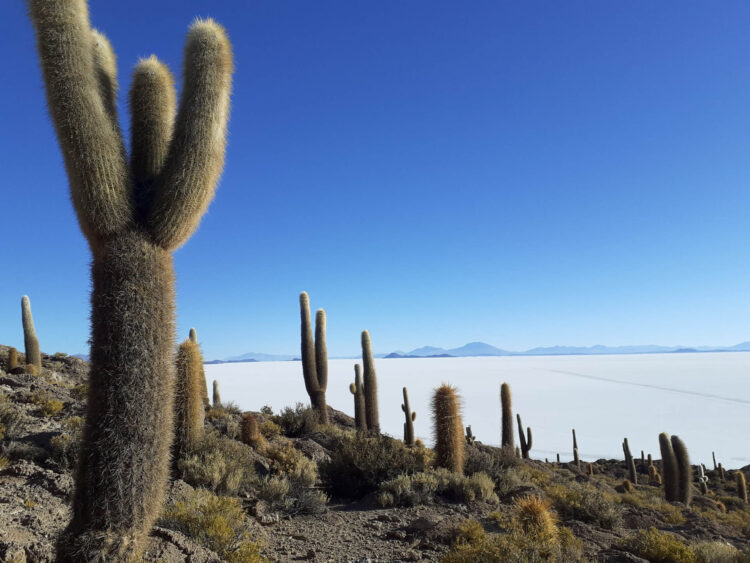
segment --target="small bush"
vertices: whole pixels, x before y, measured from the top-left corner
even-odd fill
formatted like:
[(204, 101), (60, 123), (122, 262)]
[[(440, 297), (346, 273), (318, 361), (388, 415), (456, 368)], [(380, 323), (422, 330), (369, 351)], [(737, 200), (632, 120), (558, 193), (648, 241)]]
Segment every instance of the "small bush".
[(495, 502), (499, 500), (494, 492), (494, 483), (486, 474), (480, 473), (467, 477), (441, 468), (411, 475), (403, 474), (391, 480), (381, 483), (378, 498), (379, 503), (384, 507), (395, 506), (412, 506), (433, 503), (435, 495), (462, 502), (470, 502), (476, 500)]
[(692, 545), (691, 548), (695, 555), (699, 563), (740, 563), (742, 555), (740, 551), (730, 544), (719, 541), (704, 541)]
[(254, 459), (249, 448), (240, 442), (206, 431), (204, 435), (182, 459), (178, 460), (178, 469), (183, 479), (191, 485), (205, 487), (219, 493), (232, 494), (245, 490), (257, 482), (257, 477), (254, 470)]
[(286, 436), (293, 437), (298, 437), (317, 431), (319, 424), (319, 420), (317, 412), (313, 409), (301, 403), (297, 403), (294, 408), (290, 407), (285, 407), (279, 415), (273, 417), (273, 421), (281, 428), (281, 432)]
[(268, 560), (260, 555), (260, 543), (251, 539), (245, 514), (238, 499), (225, 497), (219, 497), (205, 490), (195, 490), (183, 500), (168, 506), (160, 520), (158, 525), (183, 533), (201, 545), (217, 553), (223, 561), (234, 563), (249, 563), (264, 562)]
[(260, 424), (260, 432), (262, 436), (268, 440), (272, 439), (281, 434), (281, 427), (270, 419)]
[(83, 401), (87, 399), (89, 390), (89, 386), (88, 383), (85, 383), (74, 386), (70, 391), (70, 395), (75, 399), (79, 401)]
[(607, 529), (616, 529), (621, 523), (621, 509), (598, 490), (589, 485), (580, 484), (575, 482), (570, 482), (563, 485), (558, 483), (547, 486), (544, 490), (552, 502), (557, 513), (564, 519), (573, 519), (596, 524)]
[(262, 452), (267, 458), (271, 460), (271, 469), (274, 473), (287, 476), (303, 486), (311, 486), (315, 484), (318, 476), (317, 471), (317, 465), (294, 447), (291, 441), (282, 438), (281, 441), (268, 445), (263, 448)]
[(12, 439), (18, 437), (18, 433), (21, 427), (23, 416), (20, 410), (4, 395), (0, 393), (0, 424), (3, 428), (2, 436), (0, 436), (0, 439), (5, 438)]
[(660, 531), (651, 526), (648, 530), (639, 530), (629, 537), (619, 543), (619, 547), (647, 560), (652, 563), (698, 563), (698, 558), (688, 546), (671, 534)]
[(404, 473), (408, 475), (424, 471), (429, 466), (433, 453), (425, 448), (406, 447), (402, 441), (393, 439), (386, 436), (369, 437), (356, 434), (337, 439), (329, 461), (320, 465), (321, 478), (329, 493), (340, 498), (359, 498), (371, 492), (376, 491), (381, 483), (395, 478)]
[(258, 494), (259, 498), (265, 502), (274, 510), (279, 510), (291, 515), (310, 514), (323, 514), (327, 509), (328, 497), (321, 491), (309, 488), (284, 476), (273, 476), (262, 480)]
[(260, 410), (260, 413), (265, 415), (268, 416), (272, 416), (273, 412), (272, 408), (268, 405), (264, 405)]
[(56, 461), (63, 467), (71, 468), (75, 466), (80, 448), (84, 419), (81, 417), (71, 417), (63, 422), (66, 431), (59, 435), (55, 436), (50, 439), (50, 444), (52, 452), (52, 458)]

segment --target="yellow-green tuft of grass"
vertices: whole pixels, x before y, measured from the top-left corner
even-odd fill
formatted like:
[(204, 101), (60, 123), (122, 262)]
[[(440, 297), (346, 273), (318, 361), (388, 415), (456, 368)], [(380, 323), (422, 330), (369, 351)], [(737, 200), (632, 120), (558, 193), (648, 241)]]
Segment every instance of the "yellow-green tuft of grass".
[(260, 554), (260, 542), (252, 538), (248, 529), (248, 523), (240, 501), (235, 498), (217, 496), (206, 490), (197, 489), (183, 499), (167, 507), (159, 521), (159, 525), (171, 529), (180, 531), (201, 545), (217, 553), (223, 561), (231, 563), (254, 563), (269, 561)]
[(673, 535), (651, 527), (646, 530), (639, 530), (619, 543), (618, 547), (645, 559), (652, 563), (698, 563), (698, 559), (695, 553), (683, 542)]

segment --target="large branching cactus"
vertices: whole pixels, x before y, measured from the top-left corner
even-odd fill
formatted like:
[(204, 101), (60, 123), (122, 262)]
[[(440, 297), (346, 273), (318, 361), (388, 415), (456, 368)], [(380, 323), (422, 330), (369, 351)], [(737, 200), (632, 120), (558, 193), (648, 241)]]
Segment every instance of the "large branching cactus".
[(304, 291), (300, 295), (301, 335), (301, 350), (303, 374), (306, 389), (311, 401), (312, 408), (318, 413), (318, 418), (322, 424), (329, 424), (329, 418), (326, 397), (328, 374), (328, 366), (326, 336), (326, 312), (320, 308), (316, 313), (315, 339), (313, 336), (310, 312), (309, 295)]
[(520, 414), (516, 414), (518, 429), (521, 453), (523, 459), (529, 459), (530, 457), (529, 453), (532, 447), (533, 443), (533, 438), (531, 428), (527, 427), (525, 435), (524, 433), (522, 421)]
[(24, 335), (25, 355), (25, 361), (27, 365), (33, 365), (40, 374), (42, 367), (40, 345), (36, 333), (31, 308), (30, 301), (28, 296), (22, 296), (22, 323)]
[(72, 199), (82, 231), (91, 246), (93, 277), (90, 393), (74, 496), (72, 521), (58, 544), (58, 558), (63, 561), (121, 561), (138, 558), (146, 537), (161, 508), (169, 470), (170, 448), (173, 436), (174, 366), (174, 278), (171, 252), (186, 242), (196, 228), (211, 199), (223, 166), (233, 63), (230, 43), (223, 28), (211, 20), (197, 20), (189, 30), (184, 55), (184, 80), (178, 109), (171, 73), (155, 56), (137, 63), (130, 93), (132, 148), (129, 162), (118, 123), (116, 106), (117, 84), (115, 56), (106, 38), (91, 28), (86, 0), (28, 0), (36, 36), (49, 109), (66, 164)]

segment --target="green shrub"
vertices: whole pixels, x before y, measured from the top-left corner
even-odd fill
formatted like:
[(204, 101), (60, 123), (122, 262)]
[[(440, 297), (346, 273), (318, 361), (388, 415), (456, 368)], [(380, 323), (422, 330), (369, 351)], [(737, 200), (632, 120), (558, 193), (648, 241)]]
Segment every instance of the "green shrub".
[(280, 435), (281, 433), (281, 427), (277, 424), (271, 420), (267, 420), (260, 424), (260, 428), (259, 429), (262, 436), (268, 440)]
[(234, 563), (249, 563), (264, 562), (268, 560), (260, 555), (260, 542), (253, 540), (250, 535), (245, 514), (239, 499), (216, 496), (208, 491), (199, 489), (194, 491), (183, 499), (167, 507), (158, 524), (161, 526), (181, 532), (203, 546), (217, 553), (223, 561)]
[(294, 448), (292, 442), (283, 438), (279, 441), (262, 447), (262, 454), (266, 457), (271, 460), (271, 471), (277, 474), (287, 476), (295, 482), (303, 486), (313, 486), (318, 480), (317, 465), (298, 450)]
[(411, 475), (402, 474), (393, 479), (380, 483), (378, 501), (383, 507), (396, 506), (412, 506), (432, 503), (436, 495), (452, 500), (463, 502), (470, 502), (477, 500), (497, 502), (498, 498), (494, 491), (494, 483), (486, 474), (480, 473), (467, 477), (441, 468)]
[(592, 486), (571, 481), (565, 484), (555, 483), (544, 487), (544, 491), (551, 500), (556, 511), (564, 519), (572, 519), (595, 524), (607, 529), (616, 529), (621, 523), (621, 508), (609, 499), (600, 491)]
[(698, 563), (740, 563), (749, 559), (743, 559), (740, 551), (730, 544), (720, 541), (703, 541), (691, 545), (691, 548), (697, 558)]
[(247, 489), (257, 482), (257, 478), (254, 468), (254, 459), (249, 447), (235, 440), (220, 436), (214, 432), (206, 431), (203, 436), (177, 464), (180, 475), (184, 480), (192, 485), (204, 487), (219, 493), (233, 494)]
[(317, 431), (319, 424), (319, 417), (317, 411), (298, 402), (294, 408), (290, 407), (285, 407), (279, 415), (273, 417), (272, 420), (281, 428), (281, 432), (286, 436), (293, 437), (298, 437)]
[(432, 451), (419, 447), (408, 447), (401, 441), (385, 436), (364, 436), (354, 434), (337, 439), (329, 461), (320, 465), (321, 478), (328, 492), (337, 498), (359, 498), (371, 492), (376, 491), (381, 483), (395, 478), (404, 473), (408, 475), (425, 471), (430, 464)]
[(639, 530), (627, 538), (619, 542), (618, 546), (623, 549), (647, 560), (652, 563), (698, 563), (698, 558), (688, 546), (673, 535), (651, 527), (647, 530)]
[(279, 510), (291, 515), (310, 514), (323, 514), (327, 509), (328, 497), (321, 491), (307, 487), (296, 481), (284, 476), (271, 476), (262, 481), (258, 494), (259, 498), (268, 504), (271, 509)]

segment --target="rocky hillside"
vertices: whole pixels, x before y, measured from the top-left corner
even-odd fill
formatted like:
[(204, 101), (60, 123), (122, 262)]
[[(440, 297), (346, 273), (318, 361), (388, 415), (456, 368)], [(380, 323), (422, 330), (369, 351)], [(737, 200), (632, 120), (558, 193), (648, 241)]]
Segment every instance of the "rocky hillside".
[[(648, 465), (637, 460), (638, 485), (625, 480), (629, 474), (622, 460), (604, 460), (580, 466), (519, 459), (509, 452), (477, 443), (466, 446), (466, 477), (433, 468), (434, 452), (422, 446), (407, 449), (399, 439), (357, 436), (352, 418), (331, 409), (331, 425), (319, 426), (312, 411), (299, 406), (256, 413), (252, 432), (243, 424), (242, 413), (230, 403), (207, 408), (204, 437), (175, 462), (174, 476), (162, 517), (153, 531), (145, 560), (166, 562), (251, 561), (542, 561), (750, 561), (750, 508), (738, 495), (734, 472), (708, 472), (708, 492), (702, 495), (695, 481), (691, 506), (665, 502), (663, 487), (648, 476)], [(87, 363), (61, 354), (44, 357), (42, 374), (30, 375), (22, 368), (0, 371), (0, 561), (53, 561), (55, 538), (67, 523), (78, 445), (85, 411)], [(7, 348), (0, 346), (0, 367), (6, 367)]]

